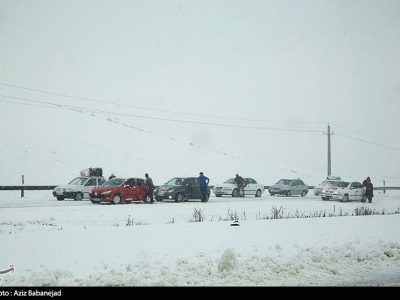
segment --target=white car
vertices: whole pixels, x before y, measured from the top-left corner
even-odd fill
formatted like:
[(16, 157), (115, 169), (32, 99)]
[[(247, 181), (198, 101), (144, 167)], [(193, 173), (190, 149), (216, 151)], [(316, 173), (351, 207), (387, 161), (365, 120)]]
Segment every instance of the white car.
[(106, 182), (105, 178), (102, 176), (81, 176), (75, 178), (66, 185), (58, 186), (53, 190), (53, 196), (57, 198), (60, 201), (66, 198), (70, 198), (79, 201), (84, 198), (89, 199), (89, 193), (93, 187), (100, 185)]
[(320, 194), (323, 201), (324, 200), (339, 200), (343, 202), (352, 201), (362, 201), (364, 197), (364, 188), (360, 182), (352, 181), (337, 181), (331, 186), (327, 188), (325, 192)]
[(318, 196), (319, 195), (322, 193), (325, 193), (326, 189), (336, 182), (341, 181), (341, 179), (340, 177), (332, 176), (328, 176), (323, 182), (313, 188), (313, 190), (314, 194)]
[[(235, 182), (235, 178), (232, 178), (220, 185), (217, 185), (213, 187), (213, 193), (217, 196), (215, 197), (220, 197), (223, 195), (229, 195), (233, 197), (239, 197), (239, 192), (237, 186)], [(265, 189), (263, 184), (259, 183), (255, 180), (252, 178), (242, 178), (246, 181), (247, 185), (244, 189), (245, 195), (253, 195), (256, 197), (261, 197), (261, 195), (264, 191)]]

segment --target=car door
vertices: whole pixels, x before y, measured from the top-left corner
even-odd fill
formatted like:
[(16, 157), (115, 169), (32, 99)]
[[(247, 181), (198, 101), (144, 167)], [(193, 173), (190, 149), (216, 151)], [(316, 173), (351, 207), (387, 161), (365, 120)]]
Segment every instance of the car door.
[(145, 184), (145, 180), (143, 179), (136, 179), (136, 189), (135, 187), (133, 198), (134, 196), (134, 200), (140, 201), (145, 200), (146, 196), (147, 189)]
[(255, 194), (257, 189), (257, 183), (254, 179), (250, 178), (245, 178), (247, 185), (244, 189), (245, 190), (245, 194)]
[(133, 179), (128, 179), (130, 180), (126, 180), (121, 186), (119, 191), (121, 195), (123, 201), (131, 201), (134, 199), (135, 195), (135, 186), (136, 188), (135, 180)]
[(291, 193), (292, 196), (297, 195), (299, 195), (299, 189), (298, 182), (297, 180), (293, 180), (290, 185), (290, 189)]
[(188, 181), (187, 187), (188, 185), (187, 194), (187, 198), (192, 199), (201, 199), (200, 185), (199, 184), (196, 179), (192, 178)]
[(356, 200), (361, 201), (363, 197), (363, 187), (361, 183), (359, 182), (354, 182), (353, 185), (355, 193), (354, 200)]
[(351, 182), (350, 186), (349, 195), (349, 200), (357, 200), (358, 198), (358, 193), (357, 182)]

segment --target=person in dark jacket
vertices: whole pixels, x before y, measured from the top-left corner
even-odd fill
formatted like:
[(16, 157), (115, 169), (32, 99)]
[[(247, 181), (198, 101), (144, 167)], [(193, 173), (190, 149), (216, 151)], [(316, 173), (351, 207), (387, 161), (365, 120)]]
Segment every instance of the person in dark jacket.
[(247, 185), (245, 181), (242, 177), (237, 174), (236, 173), (235, 182), (236, 184), (238, 189), (239, 195), (239, 197), (245, 197), (244, 187)]
[(365, 202), (367, 198), (370, 204), (374, 195), (373, 194), (373, 185), (371, 181), (370, 177), (368, 177), (363, 181), (363, 185), (365, 188), (365, 194), (363, 198), (363, 202)]
[(150, 202), (150, 203), (154, 203), (153, 194), (154, 189), (154, 185), (152, 180), (149, 176), (147, 172), (145, 175), (146, 194), (146, 202), (148, 197)]
[(206, 202), (207, 200), (207, 187), (209, 182), (209, 178), (205, 176), (204, 175), (202, 171), (201, 173), (200, 171), (199, 176), (197, 179), (198, 182), (200, 187), (201, 197), (202, 197), (201, 200), (202, 202)]

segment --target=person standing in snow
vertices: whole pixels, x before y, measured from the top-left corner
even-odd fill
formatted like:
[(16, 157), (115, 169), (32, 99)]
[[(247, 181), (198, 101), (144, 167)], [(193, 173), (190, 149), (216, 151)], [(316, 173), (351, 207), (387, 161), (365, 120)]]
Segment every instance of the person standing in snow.
[(150, 203), (154, 203), (153, 195), (154, 185), (152, 180), (149, 176), (147, 172), (145, 175), (146, 194), (146, 202), (148, 197), (150, 202)]
[(202, 202), (206, 202), (207, 200), (207, 187), (209, 182), (209, 178), (203, 175), (203, 172), (201, 172), (200, 171), (199, 176), (197, 179), (198, 182), (200, 187), (201, 196), (201, 200)]
[(363, 181), (363, 185), (365, 188), (365, 194), (363, 198), (363, 202), (365, 202), (367, 197), (369, 203), (373, 202), (372, 201), (373, 195), (373, 185), (371, 181), (370, 177), (368, 177)]
[(245, 197), (244, 187), (247, 185), (245, 181), (242, 177), (237, 174), (234, 180), (237, 185), (238, 190), (239, 194), (239, 197)]

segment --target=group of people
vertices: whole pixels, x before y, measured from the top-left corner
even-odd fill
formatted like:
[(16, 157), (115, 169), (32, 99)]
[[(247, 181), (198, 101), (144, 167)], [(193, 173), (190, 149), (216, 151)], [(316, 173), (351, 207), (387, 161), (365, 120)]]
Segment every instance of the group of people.
[[(204, 176), (203, 172), (200, 172), (197, 181), (199, 184), (202, 199), (202, 201), (206, 201), (207, 193), (207, 187), (209, 183), (209, 177)], [(147, 188), (146, 191), (147, 191), (146, 198), (146, 202), (151, 203), (155, 203), (153, 193), (155, 187), (151, 178), (146, 172), (145, 177), (145, 184)], [(362, 202), (365, 202), (367, 198), (371, 204), (373, 196), (373, 185), (371, 181), (370, 177), (367, 177), (362, 184), (365, 188), (365, 193)], [(237, 195), (240, 197), (245, 197), (244, 189), (247, 185), (247, 184), (243, 177), (239, 176), (237, 173), (234, 180), (237, 186), (239, 194)], [(116, 176), (112, 173), (109, 178), (109, 180)]]
[[(151, 177), (146, 172), (145, 177), (146, 194), (146, 198), (145, 198), (147, 203), (155, 203), (153, 195), (153, 192), (155, 188)], [(206, 201), (207, 197), (207, 187), (209, 182), (209, 178), (205, 176), (204, 176), (203, 172), (200, 172), (198, 177), (197, 180), (199, 184), (202, 199), (200, 200), (205, 201)], [(116, 176), (112, 173), (109, 177), (109, 181), (110, 180)]]

